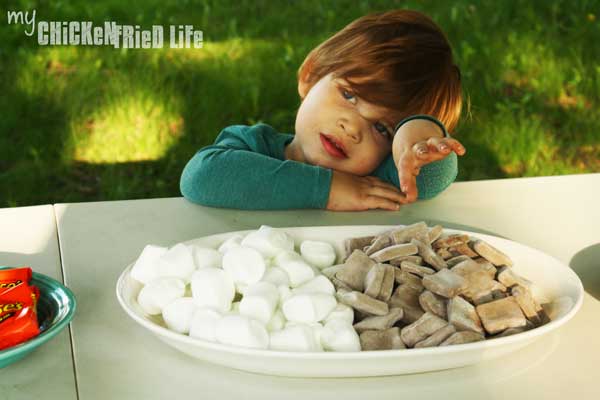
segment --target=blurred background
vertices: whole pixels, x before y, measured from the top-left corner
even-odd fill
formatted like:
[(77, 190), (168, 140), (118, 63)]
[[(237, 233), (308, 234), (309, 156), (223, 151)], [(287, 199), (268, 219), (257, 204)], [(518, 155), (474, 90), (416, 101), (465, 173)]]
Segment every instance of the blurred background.
[[(198, 149), (213, 142), (222, 128), (234, 124), (268, 123), (282, 132), (292, 133), (299, 100), (296, 88), (296, 72), (308, 51), (350, 22), (367, 13), (398, 8), (413, 8), (429, 14), (447, 34), (462, 72), (465, 97), (471, 102), (454, 134), (467, 148), (468, 154), (460, 160), (458, 181), (600, 172), (600, 0), (547, 1), (543, 0), (447, 1), (321, 1), (244, 1), (180, 0), (171, 4), (156, 0), (111, 0), (91, 2), (81, 1), (3, 1), (0, 40), (0, 208), (53, 203), (180, 196), (179, 179), (183, 167)], [(36, 38), (24, 35), (25, 26), (7, 24), (7, 10), (31, 11), (36, 8), (36, 21), (113, 21), (149, 29), (151, 25), (190, 24), (204, 32), (203, 49), (120, 49), (90, 46), (38, 46)]]

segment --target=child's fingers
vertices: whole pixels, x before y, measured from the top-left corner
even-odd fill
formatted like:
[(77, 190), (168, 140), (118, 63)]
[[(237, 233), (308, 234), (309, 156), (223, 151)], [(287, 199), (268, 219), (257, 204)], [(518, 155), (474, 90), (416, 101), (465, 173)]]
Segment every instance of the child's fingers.
[(432, 137), (427, 140), (427, 143), (430, 150), (430, 152), (435, 153), (439, 153), (445, 155), (449, 154), (452, 149), (451, 148), (446, 142), (444, 138)]
[(414, 202), (417, 197), (416, 177), (415, 172), (418, 174), (418, 169), (420, 162), (415, 157), (414, 152), (405, 152), (396, 165), (398, 173), (400, 188), (406, 197), (407, 202)]
[(430, 138), (425, 142), (419, 142), (413, 146), (413, 152), (418, 162), (417, 164), (420, 166), (443, 159), (453, 151), (459, 155), (464, 155), (466, 151), (464, 147), (456, 140), (451, 138), (441, 138), (433, 137), (435, 138)]
[(429, 155), (429, 148), (427, 144), (427, 142), (423, 141), (421, 142), (417, 142), (417, 143), (413, 145), (412, 149), (417, 158), (422, 159), (426, 159)]
[(431, 162), (445, 157), (450, 151), (446, 149), (442, 151), (439, 146), (441, 145), (436, 141), (428, 141), (417, 142), (413, 147), (413, 152), (417, 160), (419, 160), (419, 164)]
[(413, 147), (413, 152), (416, 159), (416, 164), (420, 166), (444, 158), (447, 154), (440, 153), (438, 149), (435, 145), (430, 145), (425, 141), (417, 143)]
[(373, 186), (377, 186), (391, 190), (396, 193), (400, 194), (402, 193), (400, 189), (396, 186), (390, 183), (384, 181), (376, 177), (371, 176), (372, 180), (370, 180), (370, 182)]
[(400, 184), (406, 198), (406, 201), (410, 203), (415, 201), (418, 195), (416, 183), (416, 176), (411, 173), (409, 174), (404, 173), (399, 176), (400, 180)]
[(375, 196), (367, 196), (367, 205), (369, 209), (376, 209), (376, 208), (394, 211), (398, 210), (400, 208), (400, 204), (386, 198)]
[(429, 138), (427, 142), (430, 149), (433, 153), (436, 149), (440, 153), (446, 155), (453, 151), (458, 155), (464, 155), (466, 151), (463, 145), (455, 139), (451, 138), (443, 138), (433, 137)]
[(396, 187), (390, 188), (383, 186), (372, 186), (368, 193), (369, 196), (375, 196), (385, 198), (394, 202), (403, 204), (407, 203), (406, 197), (399, 192)]
[(461, 156), (465, 154), (466, 150), (464, 146), (457, 140), (452, 138), (445, 138), (444, 141), (456, 154)]

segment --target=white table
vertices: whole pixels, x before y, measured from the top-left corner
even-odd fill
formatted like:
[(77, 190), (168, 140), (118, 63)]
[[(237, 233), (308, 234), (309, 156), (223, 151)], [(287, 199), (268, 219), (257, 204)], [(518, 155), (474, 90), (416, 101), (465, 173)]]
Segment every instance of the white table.
[[(22, 359), (0, 370), (0, 399), (71, 399), (75, 400), (77, 397), (69, 330), (65, 329), (51, 340)], [(55, 217), (52, 205), (4, 209), (0, 209), (0, 265), (16, 267), (29, 266), (36, 272), (42, 273), (62, 282), (62, 276)]]
[[(213, 398), (307, 399), (339, 397), (344, 399), (387, 398), (398, 399), (405, 395), (415, 395), (419, 398), (495, 399), (526, 398), (531, 399), (600, 398), (600, 300), (600, 208), (594, 205), (600, 196), (600, 174), (456, 183), (435, 199), (412, 204), (397, 212), (376, 211), (355, 213), (337, 213), (318, 210), (298, 210), (258, 212), (207, 208), (189, 203), (181, 198), (55, 205), (65, 279), (77, 297), (79, 309), (72, 323), (79, 400), (144, 398), (150, 399), (202, 397)], [(521, 351), (499, 359), (464, 368), (422, 374), (376, 378), (348, 379), (297, 379), (258, 375), (234, 370), (196, 360), (169, 347), (129, 319), (119, 306), (115, 296), (115, 283), (122, 270), (138, 256), (144, 245), (151, 243), (166, 246), (209, 234), (257, 228), (261, 223), (277, 227), (294, 226), (376, 224), (407, 224), (420, 220), (455, 228), (499, 235), (542, 250), (570, 265), (581, 278), (587, 291), (582, 309), (568, 324)]]

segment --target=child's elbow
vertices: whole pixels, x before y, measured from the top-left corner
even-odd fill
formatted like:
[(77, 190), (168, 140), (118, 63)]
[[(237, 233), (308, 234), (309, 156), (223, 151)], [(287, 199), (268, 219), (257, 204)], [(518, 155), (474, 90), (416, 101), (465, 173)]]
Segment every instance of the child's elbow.
[(180, 179), (180, 191), (182, 196), (187, 200), (194, 203), (201, 203), (201, 199), (200, 192), (193, 183), (196, 179), (193, 179), (193, 175), (188, 172), (184, 169)]
[(426, 188), (422, 190), (419, 190), (418, 199), (421, 200), (428, 200), (432, 199), (436, 197), (448, 188), (452, 182), (449, 182), (444, 185), (437, 185), (436, 187), (432, 187)]
[(417, 177), (418, 199), (421, 200), (428, 200), (437, 196), (448, 188), (455, 180), (458, 174), (458, 168), (456, 154), (451, 154), (451, 155), (442, 160), (426, 165), (422, 170), (420, 175)]
[(185, 199), (191, 202), (202, 205), (209, 205), (210, 200), (206, 198), (206, 191), (202, 189), (206, 185), (205, 179), (207, 175), (205, 169), (201, 163), (195, 163), (193, 158), (185, 167), (180, 178), (180, 192)]

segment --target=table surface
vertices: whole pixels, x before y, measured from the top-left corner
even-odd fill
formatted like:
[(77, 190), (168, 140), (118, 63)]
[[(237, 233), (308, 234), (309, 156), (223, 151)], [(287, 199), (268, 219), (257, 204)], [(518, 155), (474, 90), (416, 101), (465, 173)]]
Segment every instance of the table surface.
[[(398, 212), (374, 211), (355, 213), (328, 212), (323, 210), (245, 211), (201, 207), (178, 198), (54, 205), (65, 281), (78, 298), (78, 311), (71, 325), (78, 399), (156, 399), (195, 396), (227, 398), (330, 398), (333, 393), (346, 399), (364, 398), (365, 394), (396, 399), (403, 395), (416, 395), (420, 398), (503, 399), (510, 398), (551, 399), (572, 396), (582, 399), (599, 398), (597, 367), (600, 363), (600, 264), (600, 209), (596, 206), (600, 191), (600, 174), (529, 178), (456, 183), (434, 199), (405, 206)], [(168, 346), (130, 319), (120, 307), (115, 296), (115, 283), (122, 270), (136, 258), (147, 243), (166, 246), (206, 235), (255, 228), (262, 224), (276, 227), (338, 225), (387, 225), (408, 224), (421, 220), (433, 224), (501, 236), (544, 251), (569, 265), (580, 277), (586, 290), (583, 307), (573, 319), (553, 333), (543, 337), (524, 349), (498, 359), (467, 367), (435, 372), (391, 377), (340, 379), (297, 379), (253, 374), (198, 361)], [(68, 359), (71, 353), (69, 347), (58, 352), (57, 359)], [(50, 398), (69, 398), (52, 392)], [(40, 353), (28, 360), (39, 363)], [(28, 371), (29, 378), (42, 375)]]
[[(0, 209), (0, 265), (16, 267), (29, 266), (37, 272), (42, 273), (62, 282), (62, 275), (55, 217), (53, 205), (4, 209)], [(49, 342), (38, 348), (21, 360), (0, 370), (0, 399), (39, 399), (43, 398), (75, 400), (77, 396), (69, 330), (65, 329)]]

